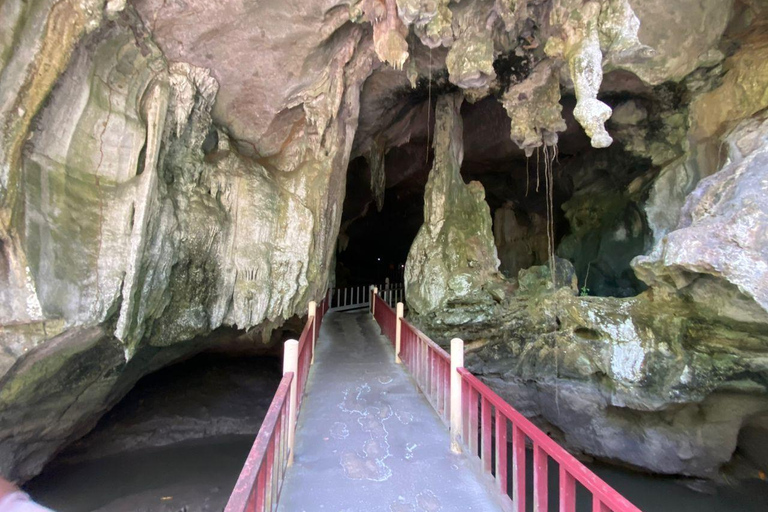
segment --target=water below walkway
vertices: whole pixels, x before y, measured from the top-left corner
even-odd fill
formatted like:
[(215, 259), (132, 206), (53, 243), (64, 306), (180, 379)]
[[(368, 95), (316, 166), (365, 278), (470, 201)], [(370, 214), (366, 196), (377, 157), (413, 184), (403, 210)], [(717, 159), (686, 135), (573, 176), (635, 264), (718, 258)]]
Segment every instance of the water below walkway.
[[(219, 436), (208, 439), (139, 450), (92, 460), (50, 465), (43, 474), (29, 483), (27, 490), (42, 503), (59, 512), (180, 512), (222, 511), (253, 441), (253, 436)], [(698, 492), (683, 485), (679, 479), (648, 476), (606, 465), (589, 465), (595, 472), (645, 512), (768, 512), (768, 483), (756, 479), (728, 486), (711, 486), (712, 495)], [(364, 428), (358, 421), (365, 409), (357, 398), (366, 400), (365, 406), (375, 406), (374, 385), (380, 386), (379, 390), (394, 394), (394, 382), (387, 382), (388, 377), (379, 374), (385, 367), (373, 369), (366, 374), (353, 364), (347, 364), (343, 370), (333, 375), (333, 379), (367, 382), (371, 390), (346, 394), (349, 400), (338, 400), (349, 412), (346, 430), (334, 420), (326, 431), (299, 433), (299, 442), (303, 443), (315, 437), (320, 438), (321, 450), (336, 444), (336, 464), (342, 472), (341, 452), (352, 454), (345, 459), (352, 469), (362, 467), (361, 473), (352, 472), (350, 476), (382, 478), (393, 468), (419, 464), (417, 457), (425, 457), (425, 446), (415, 446), (407, 440), (396, 441), (396, 436), (387, 434), (390, 455), (379, 464), (376, 459), (368, 460), (367, 455), (376, 453), (376, 448), (367, 452), (360, 449), (338, 452), (344, 436), (351, 437), (351, 427)], [(346, 510), (358, 512), (372, 510), (401, 511), (433, 511), (436, 503), (427, 492), (420, 496), (416, 485), (408, 484), (395, 498), (394, 506), (377, 508), (349, 505)], [(365, 318), (356, 319), (360, 313), (342, 313), (354, 321), (345, 321), (351, 335), (363, 333)], [(338, 349), (351, 363), (368, 356), (368, 352), (360, 353), (342, 344)], [(389, 432), (403, 432), (406, 427), (396, 415), (382, 422)], [(441, 512), (469, 510), (453, 501), (441, 500)], [(372, 343), (368, 351), (392, 353), (382, 337), (380, 344)], [(371, 486), (387, 483), (361, 479), (348, 482)], [(297, 465), (319, 463), (303, 458), (300, 443)], [(318, 346), (318, 355), (332, 347), (323, 338)], [(312, 402), (308, 397), (300, 421), (306, 418)], [(578, 512), (588, 512), (592, 508), (586, 502), (579, 503)], [(340, 508), (322, 508), (319, 503), (305, 510), (345, 510)], [(282, 510), (297, 512), (303, 509), (286, 507)], [(551, 498), (552, 510), (556, 510), (556, 501)], [(395, 465), (396, 455), (404, 459)], [(440, 422), (430, 409), (434, 422)], [(342, 396), (346, 386), (339, 386)], [(448, 476), (457, 471), (451, 467)], [(309, 386), (315, 385), (311, 376)]]

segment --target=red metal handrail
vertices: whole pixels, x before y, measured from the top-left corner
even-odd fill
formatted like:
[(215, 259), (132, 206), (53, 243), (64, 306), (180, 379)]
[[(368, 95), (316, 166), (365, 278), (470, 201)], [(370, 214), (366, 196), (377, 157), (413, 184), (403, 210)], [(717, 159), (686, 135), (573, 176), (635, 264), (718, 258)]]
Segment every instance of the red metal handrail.
[(394, 346), (395, 340), (395, 332), (397, 316), (395, 312), (379, 295), (373, 294), (374, 306), (374, 317), (381, 328), (383, 334), (388, 337)]
[(290, 372), (284, 375), (279, 385), (256, 438), (225, 509), (225, 512), (264, 511), (276, 508), (287, 464), (290, 447), (287, 441), (287, 432), (289, 419), (289, 403), (290, 387), (294, 377), (294, 373)]
[[(314, 315), (310, 314), (299, 339), (297, 369), (296, 373), (290, 371), (285, 373), (280, 383), (224, 512), (260, 512), (276, 510), (284, 476), (292, 454), (291, 439), (289, 434), (295, 426), (314, 354), (315, 344), (319, 336), (319, 330), (328, 308), (328, 296), (315, 307)], [(293, 408), (295, 414), (291, 414), (291, 385), (296, 385), (296, 402)]]
[(310, 316), (307, 321), (299, 339), (297, 381), (297, 400), (298, 398), (297, 410), (300, 407), (313, 356), (315, 329), (315, 322), (317, 314)]
[[(526, 418), (463, 367), (457, 367), (461, 383), (461, 426), (454, 423), (461, 432), (459, 438), (465, 452), (472, 457), (478, 458), (483, 471), (495, 478), (507, 510), (526, 511), (526, 445), (530, 440), (533, 450), (534, 486), (534, 511), (548, 511), (548, 464), (550, 458), (559, 465), (559, 512), (575, 512), (577, 482), (592, 494), (592, 512), (641, 512), (637, 508), (572, 456)], [(444, 421), (450, 424), (451, 382), (451, 356), (417, 328), (401, 317), (400, 321), (400, 358), (408, 368), (422, 391)], [(383, 332), (396, 347), (397, 315), (380, 297), (374, 297), (374, 316)], [(512, 434), (512, 500), (508, 496), (507, 453), (508, 449), (507, 438), (510, 426)]]
[[(515, 512), (524, 512), (526, 508), (525, 482), (526, 478), (525, 469), (526, 444), (529, 439), (532, 443), (534, 462), (534, 510), (548, 511), (548, 462), (550, 458), (559, 464), (559, 512), (574, 512), (576, 503), (576, 481), (592, 494), (592, 512), (639, 512), (641, 511), (561, 447), (465, 368), (457, 368), (462, 380), (462, 416), (464, 420), (462, 441), (469, 454), (480, 458), (483, 471), (493, 474), (503, 495), (507, 495), (507, 444), (508, 422), (512, 428), (513, 474), (512, 478), (513, 494), (512, 505)], [(492, 468), (492, 446), (496, 449), (495, 456), (496, 468)], [(492, 431), (495, 431), (495, 443), (492, 439)]]
[[(400, 358), (408, 368), (423, 393), (428, 399), (439, 416), (448, 424), (450, 416), (450, 355), (414, 326), (405, 320), (401, 319), (401, 333)], [(380, 296), (374, 296), (375, 303), (374, 316), (381, 328), (383, 334), (396, 346), (396, 336), (397, 316), (394, 310)]]
[(408, 368), (424, 394), (443, 421), (448, 425), (450, 418), (450, 355), (410, 323), (402, 318), (401, 323), (401, 349), (400, 358)]

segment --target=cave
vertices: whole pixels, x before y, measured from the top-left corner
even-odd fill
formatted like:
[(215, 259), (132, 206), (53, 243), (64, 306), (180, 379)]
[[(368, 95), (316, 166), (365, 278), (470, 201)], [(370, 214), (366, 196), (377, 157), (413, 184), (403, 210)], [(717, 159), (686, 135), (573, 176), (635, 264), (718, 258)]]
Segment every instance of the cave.
[[(141, 378), (126, 395), (103, 416), (89, 433), (67, 447), (48, 465), (43, 473), (28, 483), (25, 488), (42, 504), (58, 510), (136, 510), (151, 504), (166, 504), (176, 510), (204, 503), (212, 509), (223, 509), (268, 408), (281, 377), (281, 360), (277, 357), (216, 349), (174, 363)], [(93, 492), (78, 492), (89, 487)]]
[[(580, 292), (586, 295), (625, 297), (636, 295), (646, 289), (630, 267), (631, 260), (647, 251), (652, 244), (652, 233), (641, 203), (647, 199), (648, 187), (660, 169), (648, 159), (634, 154), (619, 143), (604, 151), (594, 150), (573, 117), (574, 96), (565, 96), (562, 100), (567, 127), (555, 146), (539, 148), (529, 156), (509, 139), (510, 119), (498, 99), (491, 97), (463, 105), (461, 112), (464, 128), (464, 158), (460, 172), (465, 182), (478, 181), (483, 185), (493, 221), (493, 234), (500, 261), (500, 270), (507, 278), (516, 279), (520, 270), (547, 263), (548, 251), (547, 224), (552, 223), (553, 243), (557, 256), (569, 260), (575, 268)], [(435, 87), (436, 95), (441, 92), (440, 82), (420, 86), (397, 103), (398, 118), (409, 118), (408, 132), (398, 134), (408, 142), (385, 151), (379, 164), (369, 156), (356, 157), (349, 165), (336, 266), (336, 285), (341, 287), (384, 282), (401, 282), (409, 249), (423, 221), (424, 190), (433, 162), (432, 138), (427, 138), (434, 126), (434, 99), (423, 100), (423, 88)], [(608, 94), (601, 98), (614, 108), (618, 106), (651, 118), (642, 120), (648, 125), (656, 124), (666, 108), (658, 103), (656, 91), (648, 90), (640, 94)], [(553, 176), (552, 211), (548, 213), (544, 175), (546, 166), (551, 166)], [(382, 192), (375, 192), (375, 172), (382, 173)], [(613, 121), (618, 128), (628, 129), (622, 117)], [(678, 106), (682, 98), (672, 100)]]
[[(0, 454), (0, 501), (20, 486), (55, 510), (221, 510), (280, 380), (284, 341), (297, 338), (333, 290), (401, 282), (406, 322), (446, 351), (456, 337), (465, 343), (464, 368), (576, 457), (648, 510), (766, 508), (768, 461), (764, 441), (768, 408), (768, 182), (768, 8), (763, 0), (377, 0), (281, 2), (118, 0), (72, 2), (8, 0), (0, 4)], [(334, 332), (345, 343), (367, 329), (365, 293)], [(391, 510), (439, 509), (423, 492), (413, 503), (393, 502)], [(101, 493), (79, 498), (71, 488), (101, 481)], [(207, 489), (198, 484), (207, 471), (221, 474)], [(98, 475), (129, 460), (109, 482)], [(351, 366), (336, 376), (368, 375)], [(161, 458), (168, 463), (134, 479)], [(353, 346), (342, 356), (366, 357)], [(345, 430), (331, 424), (329, 440)]]

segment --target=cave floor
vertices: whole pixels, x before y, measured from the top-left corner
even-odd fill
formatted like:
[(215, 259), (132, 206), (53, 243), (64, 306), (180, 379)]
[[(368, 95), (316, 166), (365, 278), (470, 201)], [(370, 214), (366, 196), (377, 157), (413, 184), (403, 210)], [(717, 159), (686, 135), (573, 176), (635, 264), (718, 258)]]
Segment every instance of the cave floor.
[(464, 456), (450, 452), (449, 432), (403, 366), (395, 364), (391, 346), (367, 311), (330, 313), (325, 317), (317, 345), (315, 362), (308, 383), (308, 393), (303, 402), (297, 429), (295, 462), (288, 470), (281, 494), (279, 510), (289, 512), (328, 510), (333, 511), (486, 511), (501, 510), (494, 491), (489, 489)]

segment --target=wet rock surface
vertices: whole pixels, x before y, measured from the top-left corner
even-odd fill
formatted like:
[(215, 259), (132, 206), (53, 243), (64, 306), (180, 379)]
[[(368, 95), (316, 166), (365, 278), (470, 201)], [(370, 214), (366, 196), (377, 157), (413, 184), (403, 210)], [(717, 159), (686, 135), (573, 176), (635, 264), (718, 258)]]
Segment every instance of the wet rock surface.
[[(532, 413), (561, 428), (572, 446), (607, 459), (620, 459), (655, 471), (710, 475), (739, 445), (737, 420), (719, 420), (726, 411), (752, 429), (765, 394), (766, 274), (764, 199), (766, 78), (765, 2), (704, 0), (387, 1), (217, 2), (7, 0), (0, 10), (0, 472), (17, 480), (32, 477), (62, 447), (80, 437), (145, 374), (234, 337), (256, 350), (268, 348), (274, 332), (333, 284), (337, 250), (351, 245), (348, 237), (389, 239), (367, 226), (402, 223), (408, 234), (381, 266), (397, 275), (424, 203), (424, 223), (410, 252), (408, 283), (411, 308), (435, 335), (464, 332), (482, 355), (475, 368), (537, 404)], [(571, 261), (566, 291), (547, 289), (544, 264), (555, 257)], [(583, 398), (594, 420), (573, 408), (570, 420), (560, 419), (560, 386)], [(569, 355), (542, 342), (565, 329)], [(638, 454), (637, 445), (663, 456), (658, 463)], [(374, 210), (384, 219), (366, 224)]]

